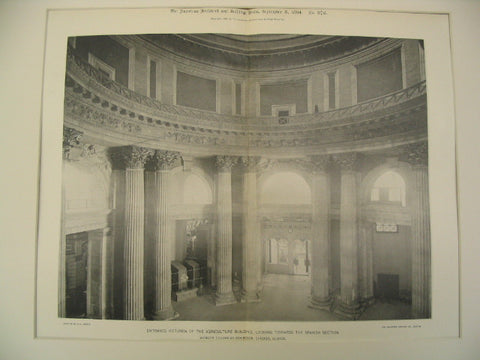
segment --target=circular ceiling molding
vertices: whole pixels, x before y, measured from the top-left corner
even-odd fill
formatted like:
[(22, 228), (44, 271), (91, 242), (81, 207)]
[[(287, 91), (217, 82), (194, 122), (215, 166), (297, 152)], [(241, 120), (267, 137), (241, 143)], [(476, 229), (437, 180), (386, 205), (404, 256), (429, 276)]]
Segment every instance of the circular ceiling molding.
[(189, 60), (205, 64), (213, 64), (228, 69), (256, 71), (271, 71), (309, 66), (326, 62), (350, 55), (384, 41), (382, 38), (315, 35), (279, 34), (245, 35), (225, 34), (147, 34), (139, 35), (141, 39), (157, 47), (162, 51), (166, 51)]

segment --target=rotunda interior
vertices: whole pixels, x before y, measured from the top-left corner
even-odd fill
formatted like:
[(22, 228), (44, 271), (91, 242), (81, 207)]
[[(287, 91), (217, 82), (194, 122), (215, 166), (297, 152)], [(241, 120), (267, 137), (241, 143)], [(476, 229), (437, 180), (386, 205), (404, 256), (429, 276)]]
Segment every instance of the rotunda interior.
[(431, 317), (430, 234), (429, 219), (427, 101), (423, 41), (412, 39), (286, 34), (238, 35), (228, 34), (146, 34), (128, 35), (81, 36), (68, 38), (64, 99), (62, 228), (58, 304), (58, 317), (137, 320), (357, 320)]

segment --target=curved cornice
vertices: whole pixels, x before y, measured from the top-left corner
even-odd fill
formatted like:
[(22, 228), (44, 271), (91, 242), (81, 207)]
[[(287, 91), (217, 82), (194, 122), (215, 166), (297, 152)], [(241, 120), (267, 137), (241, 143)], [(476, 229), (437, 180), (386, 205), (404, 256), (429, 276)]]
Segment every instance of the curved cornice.
[[(266, 78), (272, 80), (272, 76), (284, 79), (293, 76), (297, 77), (306, 75), (316, 71), (328, 71), (347, 64), (357, 64), (380, 56), (400, 47), (402, 43), (402, 39), (378, 39), (367, 46), (361, 47), (353, 51), (345, 51), (343, 55), (330, 58), (323, 58), (317, 54), (320, 57), (314, 61), (306, 62), (304, 58), (300, 63), (291, 62), (287, 59), (282, 58), (280, 63), (271, 68), (258, 68), (248, 65), (250, 60), (242, 64), (233, 62), (223, 65), (218, 60), (226, 57), (220, 54), (217, 57), (210, 57), (204, 61), (200, 59), (186, 56), (174, 48), (169, 49), (168, 51), (155, 45), (138, 35), (118, 35), (110, 37), (115, 41), (126, 47), (130, 48), (141, 49), (157, 59), (170, 61), (180, 68), (184, 68), (208, 76), (207, 74), (214, 75), (221, 74), (239, 78), (243, 78), (247, 74), (259, 79)], [(216, 62), (212, 62), (211, 58), (214, 58)], [(275, 55), (276, 58), (284, 55)]]
[(279, 124), (277, 117), (248, 118), (239, 116), (230, 116), (165, 104), (137, 93), (115, 82), (105, 78), (94, 68), (69, 52), (67, 64), (65, 103), (65, 121), (67, 125), (86, 132), (91, 137), (95, 137), (111, 145), (123, 145), (137, 143), (148, 144), (148, 147), (207, 155), (217, 154), (219, 147), (224, 154), (243, 155), (247, 152), (251, 155), (260, 155), (268, 153), (278, 156), (288, 156), (293, 153), (312, 154), (321, 153), (332, 153), (358, 149), (380, 149), (422, 140), (427, 138), (426, 98), (425, 81), (411, 87), (361, 104), (326, 112), (291, 116), (288, 124)]
[[(284, 78), (292, 76), (304, 76), (315, 71), (328, 71), (346, 64), (357, 64), (385, 54), (402, 45), (402, 39), (377, 39), (368, 45), (358, 48), (354, 51), (345, 50), (343, 54), (330, 58), (317, 54), (309, 62), (302, 56), (302, 61), (296, 62), (286, 59), (284, 55), (271, 55), (279, 58), (277, 62), (271, 62), (272, 68), (263, 68), (252, 66), (249, 58), (242, 63), (238, 61), (234, 61), (227, 56), (220, 54), (215, 55), (207, 52), (209, 58), (204, 60), (186, 55), (173, 47), (166, 49), (160, 47), (140, 36), (125, 36), (119, 35), (110, 37), (125, 47), (144, 51), (154, 58), (166, 60), (175, 64), (180, 68), (185, 68), (195, 72), (213, 75), (221, 74), (239, 78), (243, 78), (247, 74), (260, 79), (265, 78), (272, 79), (272, 75)], [(222, 59), (229, 62), (222, 65)], [(216, 59), (213, 63), (211, 58)]]
[(384, 40), (380, 38), (336, 36), (329, 37), (313, 35), (299, 37), (303, 42), (284, 40), (266, 42), (263, 47), (255, 43), (255, 36), (251, 36), (252, 42), (250, 47), (250, 41), (241, 41), (225, 38), (219, 43), (220, 36), (213, 34), (186, 35), (182, 34), (147, 34), (134, 37), (132, 45), (139, 45), (138, 41), (142, 40), (142, 46), (150, 44), (150, 50), (173, 54), (177, 58), (182, 58), (191, 62), (208, 65), (215, 59), (215, 68), (233, 69), (252, 72), (277, 71), (288, 69), (297, 69), (333, 61), (356, 53), (364, 49), (371, 47)]

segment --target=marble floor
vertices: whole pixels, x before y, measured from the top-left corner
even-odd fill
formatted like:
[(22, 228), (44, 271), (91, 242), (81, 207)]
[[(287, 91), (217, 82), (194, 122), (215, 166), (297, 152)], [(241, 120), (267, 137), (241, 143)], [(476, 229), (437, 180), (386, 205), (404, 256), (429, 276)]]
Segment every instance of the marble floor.
[[(216, 307), (214, 303), (212, 294), (205, 294), (192, 299), (173, 303), (174, 308), (179, 314), (178, 320), (203, 321), (332, 321), (345, 320), (333, 313), (309, 308), (310, 280), (309, 276), (303, 276), (272, 274), (267, 274), (264, 278), (264, 284), (261, 302), (251, 303), (243, 303), (239, 302), (235, 304)], [(400, 301), (384, 301), (377, 301), (362, 314), (359, 320), (377, 320), (408, 319), (410, 315), (410, 305)], [(234, 284), (234, 293), (239, 296), (239, 284)]]

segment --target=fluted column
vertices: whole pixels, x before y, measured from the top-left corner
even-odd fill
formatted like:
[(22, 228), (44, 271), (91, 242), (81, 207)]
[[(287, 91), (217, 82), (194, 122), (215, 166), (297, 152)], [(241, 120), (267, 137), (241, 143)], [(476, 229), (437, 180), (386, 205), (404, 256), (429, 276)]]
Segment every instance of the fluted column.
[(330, 197), (330, 188), (329, 179), (327, 171), (329, 160), (329, 156), (317, 156), (311, 159), (314, 169), (312, 180), (312, 248), (311, 254), (312, 258), (311, 279), (311, 302), (310, 307), (326, 310), (330, 310), (332, 300), (329, 288), (329, 264), (330, 250), (329, 227)]
[(247, 302), (255, 302), (260, 300), (258, 290), (258, 275), (260, 271), (260, 266), (258, 254), (261, 252), (261, 244), (258, 231), (257, 206), (257, 188), (256, 167), (260, 158), (254, 157), (241, 157), (240, 162), (244, 169), (243, 176), (243, 215), (242, 224), (243, 228), (242, 249), (243, 258), (242, 271), (242, 301)]
[(155, 297), (155, 260), (153, 255), (155, 252), (155, 235), (154, 231), (155, 215), (155, 189), (156, 167), (151, 164), (150, 156), (145, 165), (145, 230), (144, 253), (144, 293), (145, 315), (149, 317), (153, 312)]
[(155, 286), (154, 319), (159, 320), (173, 319), (176, 315), (171, 304), (171, 250), (172, 234), (171, 223), (168, 218), (169, 195), (170, 191), (169, 187), (170, 172), (180, 155), (176, 152), (164, 151), (157, 150), (152, 157), (152, 161), (156, 168), (156, 172), (154, 190), (153, 194), (154, 198), (154, 210), (153, 229), (155, 245), (154, 257), (155, 279)]
[(215, 299), (216, 305), (224, 305), (231, 304), (236, 302), (232, 289), (232, 202), (231, 179), (231, 167), (236, 163), (236, 158), (227, 156), (216, 156), (216, 165), (218, 170), (217, 179), (217, 232), (216, 245), (217, 267), (216, 271), (217, 281), (216, 280), (217, 287)]
[[(58, 284), (58, 317), (66, 317), (66, 242), (65, 217), (66, 207), (65, 188), (65, 184), (62, 182), (62, 211), (61, 228), (60, 251), (60, 264)], [(65, 161), (70, 160), (70, 152), (73, 147), (78, 146), (83, 135), (83, 133), (72, 128), (64, 127), (63, 130), (63, 160), (62, 165), (63, 169), (61, 173), (65, 174)]]
[(144, 251), (144, 165), (150, 151), (146, 149), (134, 146), (128, 146), (120, 148), (112, 154), (113, 160), (123, 162), (125, 166), (125, 201), (124, 206), (125, 210), (124, 227), (124, 257), (123, 318), (127, 320), (144, 320), (144, 295), (143, 291)]
[(340, 274), (341, 288), (340, 297), (335, 312), (347, 318), (356, 319), (360, 314), (360, 306), (358, 300), (358, 256), (357, 211), (356, 175), (355, 168), (357, 160), (357, 153), (346, 153), (344, 154), (336, 155), (334, 159), (341, 169), (341, 188), (340, 211)]
[(431, 318), (431, 243), (430, 230), (429, 207), (428, 168), (428, 153), (427, 142), (408, 147), (408, 161), (412, 164), (413, 172), (412, 220), (412, 315), (416, 318)]
[(359, 228), (360, 231), (359, 236), (359, 257), (361, 262), (359, 267), (360, 271), (360, 298), (363, 304), (370, 305), (374, 303), (373, 284), (373, 249), (372, 245), (373, 241), (373, 229), (374, 225), (373, 223), (364, 221)]

